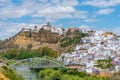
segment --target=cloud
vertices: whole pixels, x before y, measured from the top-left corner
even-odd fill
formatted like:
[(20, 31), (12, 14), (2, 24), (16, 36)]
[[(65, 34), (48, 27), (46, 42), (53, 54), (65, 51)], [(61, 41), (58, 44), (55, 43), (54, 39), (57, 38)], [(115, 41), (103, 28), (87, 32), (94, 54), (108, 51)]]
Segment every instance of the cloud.
[(110, 32), (114, 32), (112, 33), (116, 34), (120, 36), (120, 27), (112, 27), (114, 28), (108, 27), (110, 28), (103, 28), (102, 30)]
[(42, 24), (33, 24), (19, 23), (10, 23), (0, 22), (0, 40), (3, 40), (7, 38), (11, 37), (17, 33), (23, 28), (34, 28), (35, 25), (39, 27), (37, 28), (41, 28)]
[(19, 18), (26, 15), (30, 13), (30, 12), (25, 9), (12, 8), (14, 9), (7, 7), (9, 8), (4, 8), (0, 10), (0, 17), (4, 19), (11, 18)]
[(86, 19), (83, 21), (88, 22), (96, 22), (100, 20), (96, 19)]
[(88, 15), (87, 11), (78, 10), (80, 11), (74, 10), (76, 9), (72, 6), (62, 6), (58, 5), (55, 7), (56, 6), (48, 7), (47, 8), (43, 10), (39, 10), (36, 14), (32, 15), (32, 17), (44, 17), (48, 20), (57, 20), (65, 18), (83, 18), (81, 19), (87, 18), (87, 13)]
[(0, 0), (4, 3), (7, 3), (8, 1), (9, 4), (1, 8), (0, 9), (0, 18), (3, 19), (17, 19), (25, 16), (29, 16), (33, 18), (43, 18), (47, 20), (52, 21), (58, 20), (66, 18), (87, 18), (87, 12), (85, 11), (77, 11), (74, 6), (80, 5), (79, 4), (78, 0), (22, 0), (20, 5), (16, 5), (15, 3), (11, 2), (11, 0)]
[[(0, 18), (4, 19), (13, 18), (19, 18), (26, 15), (32, 14), (35, 10), (35, 7), (37, 7), (33, 5), (37, 4), (33, 1), (31, 0), (30, 1), (29, 3), (28, 0), (24, 1), (21, 5), (16, 5), (11, 2), (12, 3), (8, 5), (1, 8), (0, 9)], [(33, 6), (34, 6), (34, 7), (33, 8)]]
[[(4, 2), (6, 4), (7, 2), (11, 4), (9, 4), (1, 8), (0, 9), (0, 18), (3, 19), (9, 19), (20, 18), (26, 16), (34, 17), (45, 18), (47, 20), (57, 20), (65, 18), (72, 18), (73, 16), (74, 15), (71, 15), (75, 13), (75, 15), (79, 14), (74, 12), (77, 12), (75, 8), (73, 7), (78, 5), (79, 5), (79, 4), (78, 0), (22, 0), (20, 5), (14, 4), (16, 3), (11, 2), (11, 0), (1, 0), (3, 5)], [(82, 13), (82, 16), (83, 17), (86, 17), (84, 16), (83, 15)]]
[(33, 17), (44, 17), (50, 19), (57, 19), (68, 18), (72, 17), (71, 13), (75, 12), (75, 9), (71, 6), (61, 6), (57, 5), (59, 6), (54, 7), (56, 6), (48, 7), (47, 8), (43, 10), (39, 10), (36, 14), (33, 15)]
[[(79, 5), (79, 4), (78, 0), (60, 0), (63, 1), (59, 4), (62, 6), (74, 6)], [(54, 1), (56, 0), (52, 0)]]
[(90, 26), (86, 25), (83, 25), (79, 26), (79, 29), (86, 30), (95, 29), (95, 26)]
[(116, 34), (119, 35), (120, 35), (120, 27), (115, 27), (111, 29), (108, 30), (111, 31)]
[(101, 9), (96, 12), (96, 14), (103, 14), (107, 15), (115, 11), (113, 8), (108, 8), (104, 9)]
[(82, 2), (81, 5), (88, 5), (101, 8), (110, 7), (112, 7), (120, 4), (120, 0), (86, 0)]
[(87, 13), (88, 15), (87, 11), (76, 11), (74, 14), (74, 18), (84, 18), (82, 19), (87, 18)]
[(0, 0), (0, 7), (2, 7), (10, 4), (11, 2), (11, 0)]

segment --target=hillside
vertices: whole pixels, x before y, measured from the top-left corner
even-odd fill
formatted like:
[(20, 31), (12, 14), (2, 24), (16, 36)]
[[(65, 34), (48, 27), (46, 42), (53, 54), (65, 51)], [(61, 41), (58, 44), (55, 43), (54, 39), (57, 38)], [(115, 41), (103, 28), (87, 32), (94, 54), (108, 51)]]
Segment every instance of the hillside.
[[(82, 29), (78, 29), (73, 27), (67, 29), (55, 27), (51, 26), (49, 22), (48, 23), (44, 25), (43, 25), (39, 30), (37, 26), (33, 26), (35, 27), (31, 29), (32, 28), (22, 28), (20, 32), (14, 36), (9, 39), (4, 41), (0, 41), (0, 52), (8, 50), (10, 48), (16, 48), (18, 49), (23, 48), (27, 49), (26, 48), (36, 49), (46, 47), (52, 48), (51, 49), (60, 53), (72, 51), (74, 46), (77, 44), (81, 44), (82, 42), (82, 38), (86, 36), (90, 36), (96, 31), (91, 30), (87, 31), (83, 31)], [(114, 36), (116, 35), (110, 32), (103, 32), (105, 33), (101, 34), (102, 36), (107, 37), (109, 35), (114, 35)]]
[[(43, 47), (48, 47), (56, 51), (60, 51), (61, 53), (61, 48), (63, 47), (66, 52), (65, 48), (66, 50), (67, 48), (67, 52), (69, 47), (74, 48), (70, 46), (75, 46), (73, 45), (72, 45), (73, 43), (74, 45), (74, 42), (79, 40), (84, 36), (79, 36), (81, 31), (76, 28), (72, 28), (74, 27), (68, 29), (68, 30), (61, 28), (54, 27), (52, 26), (48, 23), (45, 25), (44, 25), (39, 29), (35, 25), (33, 29), (29, 28), (22, 28), (20, 32), (8, 40), (2, 42), (2, 41), (0, 42), (1, 46), (0, 48), (3, 52), (3, 50), (7, 50), (9, 48), (26, 48), (31, 47), (33, 49), (37, 49)], [(71, 45), (71, 43), (69, 41), (65, 41), (67, 40), (66, 38), (70, 39), (70, 40), (72, 39), (73, 40)], [(79, 38), (78, 40), (76, 39)], [(63, 40), (64, 38), (65, 40)], [(62, 40), (64, 41), (61, 41)], [(66, 44), (67, 43), (67, 46)]]
[[(48, 23), (47, 25), (43, 25), (42, 28), (38, 29), (37, 30), (37, 26), (34, 27), (34, 29), (27, 28), (23, 28), (20, 32), (13, 37), (6, 41), (2, 42), (1, 41), (1, 46), (8, 46), (9, 44), (16, 45), (20, 48), (27, 48), (30, 44), (32, 48), (33, 49), (37, 49), (41, 47), (46, 47), (46, 46), (56, 51), (58, 47), (58, 43), (61, 36), (61, 33), (58, 33), (62, 31), (62, 29), (53, 27)], [(5, 49), (5, 48), (6, 47), (2, 48)], [(9, 46), (8, 48), (10, 48)]]
[[(32, 45), (32, 49), (36, 49), (40, 47), (46, 47), (47, 46), (53, 49), (54, 50), (56, 50), (58, 39), (59, 36), (55, 35), (57, 34), (50, 33), (45, 30), (44, 30), (39, 33), (30, 33), (33, 35), (31, 37), (27, 37), (30, 35), (29, 32), (22, 32), (18, 35), (12, 40), (13, 43), (19, 45), (20, 48), (24, 47), (22, 48), (27, 48), (28, 45)], [(46, 36), (49, 34), (51, 36)]]

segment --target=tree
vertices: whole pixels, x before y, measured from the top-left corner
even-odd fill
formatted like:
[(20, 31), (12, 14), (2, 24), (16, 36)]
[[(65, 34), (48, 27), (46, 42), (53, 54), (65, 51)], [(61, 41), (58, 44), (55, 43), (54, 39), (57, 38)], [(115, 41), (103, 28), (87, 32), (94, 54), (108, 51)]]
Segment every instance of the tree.
[(19, 54), (18, 49), (9, 49), (5, 52), (7, 53), (3, 53), (2, 56), (7, 58), (8, 59), (13, 59), (14, 58), (15, 59), (18, 54)]
[(53, 51), (51, 48), (45, 47), (44, 48), (40, 48), (36, 51), (38, 51), (38, 56), (41, 57), (45, 56), (54, 57), (56, 58), (57, 56), (57, 52)]
[(60, 72), (56, 70), (49, 69), (45, 69), (45, 70), (39, 72), (40, 79), (41, 78), (44, 80), (62, 80), (62, 76)]

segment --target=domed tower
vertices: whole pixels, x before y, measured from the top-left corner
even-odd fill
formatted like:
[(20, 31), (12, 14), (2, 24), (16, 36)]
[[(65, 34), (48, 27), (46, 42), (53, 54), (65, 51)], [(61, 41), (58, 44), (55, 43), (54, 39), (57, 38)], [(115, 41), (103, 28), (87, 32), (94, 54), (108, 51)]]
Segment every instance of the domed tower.
[(47, 26), (46, 24), (47, 27), (51, 27), (50, 22), (47, 22)]

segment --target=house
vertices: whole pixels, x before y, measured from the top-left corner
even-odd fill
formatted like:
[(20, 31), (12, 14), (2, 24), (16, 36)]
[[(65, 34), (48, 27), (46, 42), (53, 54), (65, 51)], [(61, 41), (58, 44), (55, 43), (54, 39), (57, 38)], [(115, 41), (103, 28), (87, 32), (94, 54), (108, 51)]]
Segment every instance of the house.
[(94, 61), (88, 61), (87, 63), (86, 61), (86, 66), (85, 71), (90, 74), (91, 74), (95, 71), (94, 68)]
[(93, 67), (88, 67), (90, 68), (85, 69), (86, 73), (91, 74), (95, 72), (95, 71)]

